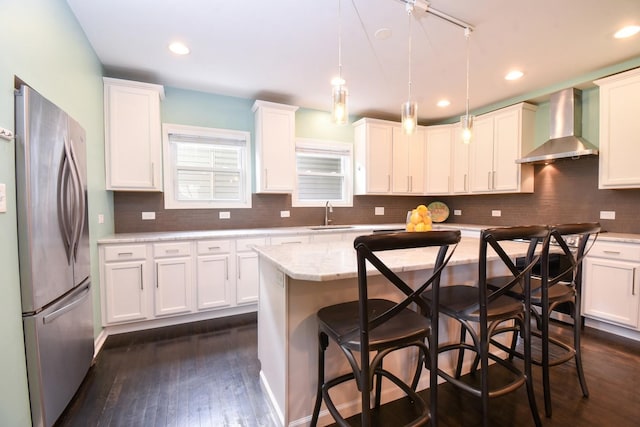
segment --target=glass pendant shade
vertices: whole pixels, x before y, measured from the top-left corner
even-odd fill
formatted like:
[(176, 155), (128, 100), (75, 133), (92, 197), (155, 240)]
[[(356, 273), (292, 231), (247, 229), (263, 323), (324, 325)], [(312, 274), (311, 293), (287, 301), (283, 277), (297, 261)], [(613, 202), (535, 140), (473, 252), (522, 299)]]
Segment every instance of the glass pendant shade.
[(342, 125), (347, 123), (348, 119), (348, 92), (344, 79), (336, 79), (333, 83), (332, 97), (333, 99), (332, 118), (334, 123)]
[(418, 106), (416, 102), (411, 102), (410, 100), (401, 105), (401, 116), (402, 128), (405, 134), (409, 135), (414, 133), (417, 127), (417, 122)]
[(465, 115), (460, 117), (461, 129), (461, 134), (463, 143), (468, 144), (470, 143), (472, 136), (473, 120), (473, 116)]

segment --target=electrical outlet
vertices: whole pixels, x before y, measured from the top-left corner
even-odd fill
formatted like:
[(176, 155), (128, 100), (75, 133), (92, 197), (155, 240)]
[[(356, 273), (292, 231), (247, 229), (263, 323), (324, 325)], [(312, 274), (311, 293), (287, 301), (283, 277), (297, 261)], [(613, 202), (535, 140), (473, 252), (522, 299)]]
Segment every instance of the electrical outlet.
[(102, 214), (98, 214), (98, 224), (103, 224), (104, 222), (104, 215)]
[(501, 217), (501, 210), (492, 210), (491, 213), (492, 217)]
[(600, 219), (615, 220), (615, 211), (600, 211)]
[(0, 213), (4, 213), (7, 212), (7, 203), (6, 188), (6, 184), (2, 183), (1, 185), (0, 183)]
[(280, 211), (280, 217), (283, 218), (289, 218), (290, 216), (290, 211), (286, 210), (282, 211)]
[(374, 214), (380, 216), (384, 215), (384, 207), (375, 207), (374, 212), (376, 213)]
[(219, 219), (230, 219), (230, 212), (226, 211), (222, 212), (219, 212)]
[(454, 209), (454, 213), (453, 211), (454, 216), (461, 216), (462, 214), (462, 210), (456, 209)]
[(142, 220), (154, 220), (156, 219), (155, 212), (142, 212)]

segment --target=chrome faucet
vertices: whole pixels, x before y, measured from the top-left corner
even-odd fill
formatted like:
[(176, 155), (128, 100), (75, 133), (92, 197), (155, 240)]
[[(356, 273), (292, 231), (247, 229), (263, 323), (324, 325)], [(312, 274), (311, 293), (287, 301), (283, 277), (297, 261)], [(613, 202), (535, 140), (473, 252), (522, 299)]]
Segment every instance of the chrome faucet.
[(333, 207), (329, 201), (327, 201), (325, 205), (325, 216), (324, 225), (327, 226), (332, 222), (332, 219), (329, 218), (329, 213), (333, 213)]

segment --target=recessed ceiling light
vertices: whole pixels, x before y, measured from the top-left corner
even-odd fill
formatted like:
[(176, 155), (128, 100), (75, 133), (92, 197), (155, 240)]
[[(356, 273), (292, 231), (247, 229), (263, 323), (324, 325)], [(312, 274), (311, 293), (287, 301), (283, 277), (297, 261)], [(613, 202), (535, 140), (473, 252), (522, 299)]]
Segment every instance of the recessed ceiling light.
[(187, 46), (180, 42), (174, 42), (169, 45), (169, 50), (174, 53), (180, 55), (186, 55), (190, 53), (190, 49)]
[(509, 72), (508, 72), (506, 76), (505, 77), (506, 80), (516, 80), (521, 78), (524, 74), (522, 71), (518, 70), (513, 70)]
[(447, 107), (450, 105), (450, 101), (446, 99), (442, 99), (437, 102), (437, 106), (442, 108)]
[(627, 38), (635, 35), (639, 33), (640, 31), (640, 26), (638, 25), (631, 25), (622, 28), (615, 33), (614, 37), (618, 39)]
[(385, 40), (391, 37), (392, 33), (391, 29), (387, 28), (379, 28), (375, 33), (375, 38), (379, 40)]

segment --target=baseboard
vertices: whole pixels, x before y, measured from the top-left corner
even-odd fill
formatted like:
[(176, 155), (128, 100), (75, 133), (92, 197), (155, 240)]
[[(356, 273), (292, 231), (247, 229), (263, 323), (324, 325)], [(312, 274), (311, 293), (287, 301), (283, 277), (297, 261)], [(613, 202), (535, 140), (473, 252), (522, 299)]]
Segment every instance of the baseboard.
[(124, 324), (103, 326), (103, 328), (94, 340), (94, 359), (98, 355), (109, 336), (124, 333), (140, 331), (161, 327), (177, 325), (193, 322), (220, 318), (243, 314), (252, 313), (257, 311), (257, 304), (246, 305), (211, 311), (194, 313), (193, 314), (156, 319), (148, 321), (138, 322), (133, 322)]

